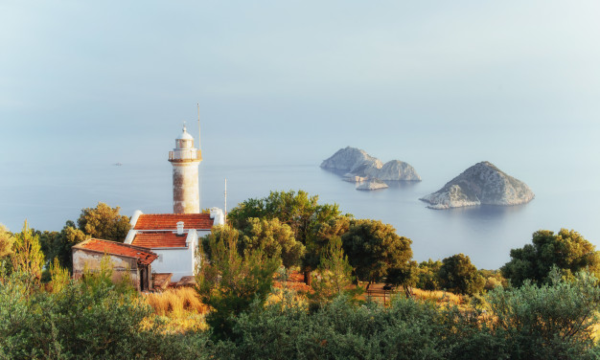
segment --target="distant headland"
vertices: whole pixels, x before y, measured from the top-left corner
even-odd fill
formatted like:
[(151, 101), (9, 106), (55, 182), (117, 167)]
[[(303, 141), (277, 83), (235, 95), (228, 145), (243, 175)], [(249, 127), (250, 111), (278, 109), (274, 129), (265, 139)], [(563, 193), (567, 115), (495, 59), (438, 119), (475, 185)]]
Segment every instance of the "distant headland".
[(515, 205), (527, 203), (532, 200), (535, 196), (527, 184), (521, 181), (508, 175), (489, 162), (485, 161), (471, 166), (462, 173), (447, 183), (443, 188), (420, 199), (421, 200), (430, 204), (428, 207), (434, 209), (444, 209), (482, 205)]

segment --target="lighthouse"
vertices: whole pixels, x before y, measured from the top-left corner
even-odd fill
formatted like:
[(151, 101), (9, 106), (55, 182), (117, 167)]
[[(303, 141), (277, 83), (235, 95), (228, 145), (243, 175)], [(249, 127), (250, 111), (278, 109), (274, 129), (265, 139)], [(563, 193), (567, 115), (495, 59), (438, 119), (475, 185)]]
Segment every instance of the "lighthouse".
[(173, 151), (169, 151), (169, 160), (173, 167), (173, 211), (176, 215), (182, 213), (187, 214), (200, 212), (199, 181), (199, 163), (202, 161), (201, 150), (194, 148), (194, 138), (188, 133), (184, 123), (183, 132), (176, 140), (176, 145)]

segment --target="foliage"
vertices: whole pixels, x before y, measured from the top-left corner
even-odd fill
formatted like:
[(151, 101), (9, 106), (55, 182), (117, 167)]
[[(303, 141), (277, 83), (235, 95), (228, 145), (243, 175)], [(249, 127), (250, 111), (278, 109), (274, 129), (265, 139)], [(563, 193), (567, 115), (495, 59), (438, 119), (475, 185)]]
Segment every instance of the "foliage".
[(228, 217), (228, 221), (230, 225), (238, 229), (242, 229), (247, 227), (248, 219), (252, 218), (269, 219), (278, 218), (282, 224), (287, 224), (291, 228), (297, 240), (306, 245), (306, 240), (313, 224), (325, 222), (340, 215), (339, 206), (326, 204), (322, 205), (318, 205), (318, 196), (309, 197), (307, 192), (300, 190), (297, 193), (292, 190), (287, 192), (270, 192), (268, 197), (261, 199), (250, 199), (243, 202), (229, 212)]
[(112, 208), (105, 203), (99, 202), (96, 208), (87, 208), (83, 209), (77, 222), (78, 228), (86, 234), (94, 238), (123, 242), (124, 241), (131, 226), (129, 222), (129, 217), (120, 214), (120, 207)]
[(13, 252), (12, 248), (15, 241), (13, 234), (9, 232), (7, 228), (2, 224), (0, 224), (0, 259), (5, 258)]
[(429, 261), (424, 261), (419, 264), (418, 281), (416, 286), (421, 289), (433, 291), (441, 289), (440, 284), (439, 273), (442, 263), (440, 260), (433, 261), (432, 259), (427, 260)]
[(556, 266), (549, 274), (550, 282), (539, 287), (526, 280), (522, 287), (506, 290), (500, 287), (489, 293), (488, 300), (493, 314), (497, 317), (496, 336), (507, 340), (506, 348), (511, 359), (587, 359), (598, 358), (593, 353), (598, 351), (594, 343), (594, 327), (598, 322), (598, 313), (600, 309), (600, 290), (597, 279), (588, 273), (580, 272), (571, 280), (562, 279), (560, 270)]
[(236, 244), (235, 248), (239, 250), (239, 231), (236, 229), (228, 225), (221, 225), (217, 226), (213, 226), (210, 233), (200, 239), (202, 248), (201, 251), (205, 259), (209, 261), (212, 259), (211, 243), (219, 243), (221, 242), (228, 243), (230, 239), (235, 239)]
[(600, 256), (593, 245), (577, 232), (572, 230), (561, 229), (558, 234), (548, 230), (540, 230), (533, 234), (532, 244), (528, 244), (519, 249), (512, 249), (510, 253), (511, 261), (505, 264), (501, 269), (503, 276), (509, 280), (513, 286), (521, 286), (525, 280), (529, 279), (538, 284), (549, 283), (548, 275), (552, 267), (556, 266), (563, 271), (564, 275), (569, 276), (583, 269), (587, 269), (598, 276), (600, 272)]
[(485, 284), (485, 278), (479, 274), (476, 267), (471, 262), (469, 257), (461, 253), (444, 259), (442, 261), (442, 265), (439, 270), (439, 278), (441, 287), (450, 291), (462, 294), (468, 294), (470, 295), (478, 293), (482, 291)]
[[(401, 298), (395, 299), (389, 308), (384, 308), (374, 303), (358, 306), (350, 306), (344, 297), (338, 297), (331, 303), (324, 306), (318, 311), (311, 314), (301, 307), (283, 308), (268, 305), (265, 310), (259, 306), (253, 306), (250, 311), (238, 317), (234, 330), (237, 342), (227, 342), (227, 348), (234, 358), (245, 359), (265, 358), (274, 359), (444, 359), (453, 358), (456, 354), (466, 350), (464, 344), (475, 338), (467, 335), (476, 334), (477, 325), (473, 320), (462, 318), (460, 313), (455, 311), (441, 311), (434, 305)], [(488, 348), (485, 344), (477, 349), (483, 354)]]
[(41, 246), (39, 240), (39, 236), (35, 235), (28, 225), (27, 221), (25, 221), (21, 233), (16, 234), (13, 246), (13, 254), (11, 254), (12, 269), (16, 272), (19, 272), (26, 275), (28, 279), (28, 285), (32, 286), (40, 283), (44, 262), (44, 255), (41, 250)]
[(71, 279), (69, 271), (65, 268), (61, 267), (58, 258), (54, 258), (54, 261), (50, 264), (49, 269), (51, 280), (49, 284), (50, 292), (55, 293), (59, 293), (63, 291), (68, 285)]
[(75, 223), (71, 221), (67, 221), (61, 232), (36, 231), (40, 238), (42, 249), (48, 262), (53, 262), (55, 258), (58, 260), (61, 266), (72, 272), (72, 246), (76, 245), (91, 237), (75, 227)]
[(238, 244), (237, 232), (227, 230), (221, 232), (219, 237), (215, 236), (209, 237), (210, 261), (204, 261), (196, 279), (197, 283), (197, 290), (203, 303), (211, 307), (213, 311), (208, 315), (206, 320), (212, 330), (215, 337), (223, 339), (230, 337), (234, 318), (247, 309), (256, 298), (260, 303), (264, 303), (273, 283), (273, 275), (280, 265), (279, 259), (268, 258), (261, 249), (245, 251), (244, 256), (240, 255), (237, 248)]
[(267, 257), (274, 258), (280, 258), (285, 267), (290, 267), (300, 265), (301, 258), (304, 254), (305, 246), (296, 240), (292, 231), (289, 226), (280, 222), (277, 218), (271, 219), (250, 218), (246, 220), (247, 226), (241, 231), (240, 242), (240, 251), (262, 249)]
[(319, 224), (323, 224), (340, 216), (338, 204), (318, 204), (318, 196), (309, 196), (307, 192), (300, 190), (296, 192), (291, 190), (287, 192), (270, 192), (268, 197), (260, 199), (250, 199), (243, 202), (229, 212), (228, 217), (228, 223), (235, 228), (243, 229), (248, 227), (248, 223), (250, 218), (269, 219), (278, 219), (283, 224), (290, 226), (296, 241), (307, 247), (307, 253), (301, 267), (306, 271), (307, 282), (309, 282), (309, 271), (315, 268), (315, 263), (320, 257), (320, 253), (312, 252), (319, 250), (309, 244), (311, 236)]
[[(403, 270), (408, 269), (413, 265), (410, 261), (412, 257), (411, 240), (407, 238), (398, 236), (395, 229), (391, 225), (373, 220), (352, 220), (348, 231), (342, 237), (344, 251), (347, 255), (350, 263), (355, 270), (358, 279), (363, 280), (367, 280), (371, 283), (382, 278), (388, 274), (388, 270), (393, 269)], [(397, 279), (398, 282), (411, 279)]]
[(120, 294), (114, 291), (112, 286), (103, 286), (94, 292), (89, 291), (82, 283), (69, 282), (64, 289), (55, 293), (48, 293), (41, 291), (31, 293), (26, 290), (26, 282), (21, 273), (12, 273), (0, 285), (0, 358), (20, 359), (43, 358), (64, 359), (87, 358), (133, 358), (139, 350), (138, 344), (143, 342), (145, 334), (140, 333), (139, 324), (148, 313), (148, 309), (137, 301), (135, 294)]
[(311, 285), (314, 291), (313, 298), (321, 304), (328, 302), (341, 295), (346, 294), (350, 295), (348, 288), (351, 284), (353, 279), (351, 274), (352, 270), (347, 258), (344, 254), (342, 248), (342, 242), (340, 238), (335, 238), (330, 243), (323, 253), (321, 259), (319, 267), (317, 271), (318, 275)]
[[(184, 335), (164, 332), (165, 324), (160, 317), (153, 316), (149, 307), (142, 302), (135, 291), (120, 292), (116, 286), (107, 280), (106, 273), (89, 273), (82, 282), (68, 281), (62, 289), (53, 288), (53, 292), (45, 292), (40, 288), (32, 289), (27, 285), (28, 275), (21, 272), (14, 272), (10, 275), (0, 270), (0, 359), (131, 359), (135, 358), (154, 359), (214, 359), (213, 347), (206, 332), (188, 333)], [(103, 281), (91, 281), (94, 276), (104, 276)]]
[(332, 242), (334, 242), (349, 230), (350, 225), (351, 215), (344, 215), (328, 220), (328, 221), (315, 224), (313, 231), (307, 240), (306, 246), (307, 250), (303, 262), (306, 268), (311, 269), (318, 269), (324, 252), (329, 248)]
[(479, 269), (479, 274), (485, 278), (485, 283), (484, 288), (487, 292), (499, 286), (508, 287), (508, 282), (502, 275), (501, 270), (493, 270)]

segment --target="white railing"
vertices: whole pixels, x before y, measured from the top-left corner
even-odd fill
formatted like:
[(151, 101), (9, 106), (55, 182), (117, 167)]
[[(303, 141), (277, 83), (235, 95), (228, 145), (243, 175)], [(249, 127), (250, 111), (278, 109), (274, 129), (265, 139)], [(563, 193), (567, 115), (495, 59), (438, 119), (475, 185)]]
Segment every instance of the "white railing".
[(202, 159), (201, 152), (200, 150), (192, 149), (179, 149), (177, 150), (169, 151), (169, 160), (200, 160)]

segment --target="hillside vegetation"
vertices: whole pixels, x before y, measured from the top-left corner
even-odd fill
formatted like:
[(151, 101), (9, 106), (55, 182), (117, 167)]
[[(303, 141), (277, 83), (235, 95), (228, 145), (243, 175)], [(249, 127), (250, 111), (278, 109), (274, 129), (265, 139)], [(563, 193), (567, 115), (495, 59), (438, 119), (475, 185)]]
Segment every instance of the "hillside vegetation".
[[(228, 226), (214, 228), (201, 245), (205, 260), (198, 271), (196, 288), (169, 289), (162, 293), (137, 294), (127, 278), (112, 284), (112, 270), (106, 261), (101, 271), (89, 272), (75, 282), (55, 251), (43, 248), (42, 232), (31, 231), (27, 223), (18, 234), (0, 226), (0, 359), (434, 359), (599, 359), (598, 337), (600, 297), (598, 278), (599, 255), (594, 246), (575, 231), (537, 231), (530, 245), (511, 251), (511, 260), (500, 270), (478, 270), (464, 254), (418, 263), (412, 259), (411, 240), (396, 234), (395, 228), (374, 220), (359, 220), (340, 212), (335, 205), (323, 205), (303, 192), (273, 193), (265, 199), (251, 199), (234, 209)], [(383, 291), (389, 289), (386, 303), (371, 294)]]

